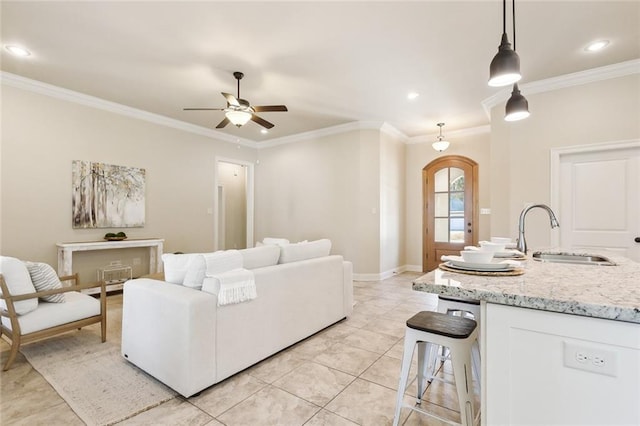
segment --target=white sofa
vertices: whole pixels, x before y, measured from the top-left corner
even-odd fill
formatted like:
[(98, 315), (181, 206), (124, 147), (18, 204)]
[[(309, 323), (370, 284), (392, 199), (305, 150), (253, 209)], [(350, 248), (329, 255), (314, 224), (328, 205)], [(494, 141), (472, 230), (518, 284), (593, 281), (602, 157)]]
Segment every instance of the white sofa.
[[(258, 298), (245, 302), (217, 307), (217, 295), (196, 289), (151, 279), (134, 279), (124, 285), (122, 337), (122, 355), (129, 361), (186, 397), (190, 396), (349, 316), (353, 305), (352, 264), (336, 254), (298, 260), (309, 256), (299, 250), (287, 251), (284, 246), (279, 248), (289, 261), (253, 269)], [(245, 267), (260, 265), (251, 255), (251, 250), (258, 251), (261, 247), (245, 251)]]

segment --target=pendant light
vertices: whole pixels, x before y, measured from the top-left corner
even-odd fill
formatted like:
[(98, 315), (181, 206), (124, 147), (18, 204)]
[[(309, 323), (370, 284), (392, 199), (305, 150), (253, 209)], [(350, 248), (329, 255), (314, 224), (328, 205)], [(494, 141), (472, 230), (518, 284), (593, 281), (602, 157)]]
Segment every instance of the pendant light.
[(528, 110), (528, 102), (526, 98), (522, 95), (520, 91), (517, 83), (514, 83), (513, 90), (511, 96), (506, 104), (505, 113), (505, 121), (517, 121), (528, 117), (530, 114)]
[[(487, 85), (494, 87), (503, 87), (521, 80), (520, 67), (520, 61), (515, 49), (515, 39), (514, 41), (514, 49), (511, 49), (511, 44), (509, 43), (506, 31), (506, 0), (503, 0), (503, 31), (499, 50), (491, 62), (490, 67), (490, 78)], [(515, 38), (515, 24), (513, 29)]]
[(441, 152), (445, 151), (449, 146), (450, 144), (447, 140), (443, 140), (442, 131), (442, 127), (446, 124), (444, 123), (437, 123), (437, 125), (440, 129), (440, 133), (438, 137), (438, 140), (432, 144), (432, 146), (436, 151)]
[[(527, 118), (530, 114), (528, 110), (528, 100), (522, 95), (516, 81), (513, 85), (511, 96), (506, 103), (505, 112), (505, 121), (518, 121)], [(515, 0), (512, 0), (513, 4), (512, 9), (514, 53), (516, 50), (515, 14)]]

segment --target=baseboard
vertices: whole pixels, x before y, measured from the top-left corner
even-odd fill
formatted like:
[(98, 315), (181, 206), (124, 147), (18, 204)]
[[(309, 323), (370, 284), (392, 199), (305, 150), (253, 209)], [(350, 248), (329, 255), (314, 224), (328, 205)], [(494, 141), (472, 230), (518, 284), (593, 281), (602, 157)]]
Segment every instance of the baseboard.
[(381, 273), (363, 274), (353, 273), (353, 281), (378, 281), (386, 279), (398, 274), (405, 272), (422, 272), (422, 266), (418, 265), (404, 265)]

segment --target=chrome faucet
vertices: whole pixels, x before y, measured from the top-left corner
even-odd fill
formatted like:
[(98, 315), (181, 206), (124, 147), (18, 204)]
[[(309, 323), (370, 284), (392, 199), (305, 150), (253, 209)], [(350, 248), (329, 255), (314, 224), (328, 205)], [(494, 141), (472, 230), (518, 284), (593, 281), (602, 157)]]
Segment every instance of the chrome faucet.
[(518, 250), (526, 255), (527, 250), (527, 246), (525, 236), (525, 216), (531, 209), (536, 208), (540, 208), (545, 209), (548, 213), (550, 218), (550, 222), (551, 228), (559, 227), (559, 223), (554, 213), (550, 207), (544, 204), (535, 204), (527, 207), (523, 209), (520, 215), (519, 220), (519, 232), (517, 242), (517, 250)]

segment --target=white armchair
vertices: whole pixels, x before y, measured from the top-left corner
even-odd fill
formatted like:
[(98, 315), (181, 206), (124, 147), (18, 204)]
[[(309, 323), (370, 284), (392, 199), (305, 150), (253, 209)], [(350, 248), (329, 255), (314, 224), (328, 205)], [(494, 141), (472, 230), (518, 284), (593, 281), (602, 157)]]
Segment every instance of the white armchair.
[[(28, 269), (24, 262), (14, 258), (1, 256), (0, 261), (0, 311), (1, 320), (0, 336), (5, 335), (11, 342), (11, 349), (2, 371), (8, 370), (14, 361), (19, 350), (20, 345), (96, 323), (101, 323), (101, 341), (106, 342), (106, 290), (104, 281), (82, 286), (78, 282), (78, 274), (60, 277), (60, 281), (73, 281), (73, 285), (37, 291)], [(100, 299), (81, 293), (82, 289), (101, 287)], [(58, 298), (58, 303), (50, 302), (39, 298), (53, 298)], [(60, 294), (64, 294), (64, 303), (60, 301)]]

